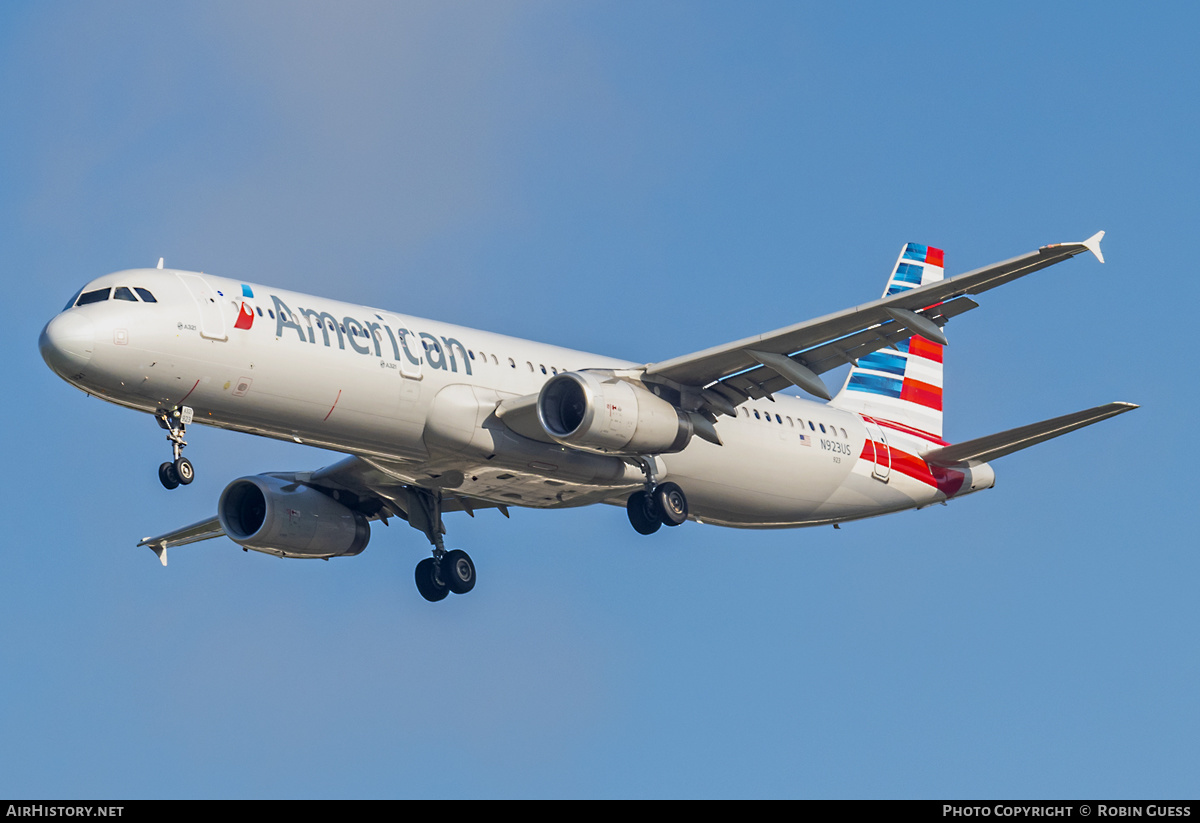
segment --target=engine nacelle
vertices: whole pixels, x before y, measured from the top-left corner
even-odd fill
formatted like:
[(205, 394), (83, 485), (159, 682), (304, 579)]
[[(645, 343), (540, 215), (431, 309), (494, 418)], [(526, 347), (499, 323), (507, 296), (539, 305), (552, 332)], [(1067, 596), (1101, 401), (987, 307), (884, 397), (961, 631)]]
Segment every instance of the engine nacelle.
[(556, 441), (572, 447), (621, 454), (661, 454), (681, 451), (687, 446), (693, 434), (693, 424), (686, 414), (667, 401), (639, 386), (619, 378), (606, 378), (587, 372), (567, 372), (555, 376), (542, 387), (537, 403), (538, 419), (545, 432)]
[(358, 555), (369, 542), (370, 528), (365, 517), (312, 488), (267, 475), (241, 477), (230, 483), (223, 492), (218, 503), (218, 521), (228, 537), (246, 548), (287, 557), (320, 558)]

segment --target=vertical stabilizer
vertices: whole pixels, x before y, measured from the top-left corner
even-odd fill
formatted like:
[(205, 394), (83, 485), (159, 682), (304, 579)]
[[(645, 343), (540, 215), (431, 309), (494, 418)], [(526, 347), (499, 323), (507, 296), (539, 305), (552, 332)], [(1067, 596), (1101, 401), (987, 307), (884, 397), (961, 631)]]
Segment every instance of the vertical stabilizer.
[[(914, 336), (892, 348), (885, 348), (860, 358), (852, 368), (842, 389), (831, 402), (832, 406), (876, 418), (895, 422), (940, 438), (942, 431), (943, 346), (920, 336)], [(944, 279), (943, 250), (909, 242), (902, 250), (884, 292), (884, 297)]]

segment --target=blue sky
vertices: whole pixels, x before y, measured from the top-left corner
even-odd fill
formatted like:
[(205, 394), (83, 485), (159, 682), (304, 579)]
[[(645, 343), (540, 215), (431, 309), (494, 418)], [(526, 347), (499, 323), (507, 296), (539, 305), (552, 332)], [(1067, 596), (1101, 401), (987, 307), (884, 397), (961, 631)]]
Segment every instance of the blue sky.
[[(1196, 12), (1183, 4), (1049, 3), (964, 4), (672, 3), (6, 3), (0, 6), (0, 257), (13, 314), (0, 330), (9, 392), (3, 437), (4, 570), (0, 586), (0, 797), (1196, 797), (1200, 767), (1198, 550), (1192, 497), (1197, 393), (1176, 367), (1198, 295), (1191, 247), (1198, 213)], [(221, 541), (175, 550), (166, 570), (136, 540), (210, 515), (225, 483), (246, 473), (317, 468), (333, 455), (206, 428), (188, 432), (197, 482), (171, 494), (155, 478), (168, 447), (152, 419), (79, 394), (46, 369), (35, 347), (39, 329), (87, 279), (158, 261), (642, 361), (683, 354), (877, 298), (903, 242), (942, 246), (949, 275), (1103, 229), (1106, 266), (1081, 257), (994, 292), (948, 327), (946, 434), (957, 441), (1118, 399), (1142, 409), (997, 462), (997, 488), (950, 505), (832, 528), (771, 532), (734, 531), (693, 524), (641, 539), (618, 508), (450, 518), (450, 544), (469, 549), (480, 571), (476, 591), (432, 607), (417, 596), (411, 573), (426, 544), (412, 528), (377, 529), (362, 556), (325, 563), (275, 560)]]

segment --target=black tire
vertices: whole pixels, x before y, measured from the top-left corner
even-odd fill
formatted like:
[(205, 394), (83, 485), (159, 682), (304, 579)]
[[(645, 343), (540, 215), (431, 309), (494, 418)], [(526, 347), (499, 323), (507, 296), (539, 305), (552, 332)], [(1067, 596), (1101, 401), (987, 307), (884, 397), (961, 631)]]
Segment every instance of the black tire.
[(442, 577), (450, 591), (457, 594), (464, 594), (469, 592), (474, 588), (476, 581), (476, 572), (473, 562), (467, 553), (461, 550), (452, 550), (443, 557), (441, 563)]
[(166, 462), (160, 465), (158, 472), (160, 481), (165, 489), (172, 490), (176, 488), (180, 485), (180, 479), (173, 463)]
[(627, 513), (631, 524), (638, 533), (648, 535), (655, 533), (662, 526), (662, 520), (654, 509), (649, 495), (644, 491), (638, 491), (630, 495), (627, 502)]
[(184, 457), (179, 457), (174, 463), (173, 467), (179, 484), (186, 485), (192, 483), (195, 477), (195, 471), (193, 466), (188, 459)]
[(441, 575), (437, 564), (433, 558), (426, 558), (417, 564), (415, 572), (416, 585), (423, 598), (430, 602), (437, 602), (444, 599), (449, 594), (449, 589)]
[(653, 496), (654, 507), (663, 524), (672, 527), (680, 525), (688, 519), (688, 506), (686, 497), (680, 487), (676, 483), (668, 482), (657, 486)]

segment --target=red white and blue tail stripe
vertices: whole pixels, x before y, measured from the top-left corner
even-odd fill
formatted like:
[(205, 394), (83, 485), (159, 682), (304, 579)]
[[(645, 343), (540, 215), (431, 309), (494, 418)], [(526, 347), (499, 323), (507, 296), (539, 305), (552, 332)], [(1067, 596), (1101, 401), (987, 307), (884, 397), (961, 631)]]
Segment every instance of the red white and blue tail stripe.
[[(830, 405), (870, 417), (894, 422), (940, 439), (942, 431), (943, 346), (918, 335), (891, 347), (885, 348), (860, 358), (852, 368), (841, 392), (831, 401)], [(884, 297), (944, 279), (943, 250), (914, 243), (909, 243), (903, 248), (885, 289)]]

